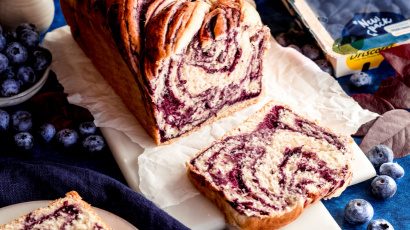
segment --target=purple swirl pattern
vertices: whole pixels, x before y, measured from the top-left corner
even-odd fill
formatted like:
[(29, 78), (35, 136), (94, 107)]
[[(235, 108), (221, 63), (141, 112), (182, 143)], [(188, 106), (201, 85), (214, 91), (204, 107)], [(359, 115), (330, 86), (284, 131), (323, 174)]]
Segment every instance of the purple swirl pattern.
[(231, 206), (240, 213), (249, 216), (271, 216), (289, 210), (299, 204), (306, 206), (317, 199), (334, 195), (340, 187), (345, 186), (351, 175), (349, 163), (351, 158), (344, 139), (298, 116), (288, 109), (280, 106), (274, 106), (254, 128), (252, 132), (247, 132), (227, 137), (217, 142), (190, 161), (191, 166), (195, 173), (203, 176), (216, 190), (221, 192)]
[(156, 122), (160, 131), (161, 142), (177, 137), (199, 126), (225, 109), (229, 107), (256, 97), (260, 95), (262, 88), (263, 57), (268, 46), (269, 30), (261, 24), (260, 19), (253, 7), (241, 0), (195, 1), (158, 0), (149, 5), (146, 16), (145, 32), (144, 63), (145, 74), (149, 82), (149, 93), (154, 104), (156, 113)]

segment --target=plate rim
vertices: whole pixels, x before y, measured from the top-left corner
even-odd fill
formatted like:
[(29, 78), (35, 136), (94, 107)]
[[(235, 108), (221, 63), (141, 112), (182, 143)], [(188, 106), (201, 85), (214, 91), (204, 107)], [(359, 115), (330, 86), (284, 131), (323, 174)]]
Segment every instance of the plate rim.
[[(17, 203), (9, 205), (2, 207), (0, 207), (0, 213), (7, 210), (14, 209), (20, 209), (25, 207), (26, 206), (32, 205), (33, 209), (30, 211), (26, 212), (26, 214), (29, 212), (34, 211), (35, 209), (47, 206), (49, 203), (53, 201), (54, 200), (32, 200), (34, 201), (29, 201)], [(137, 228), (126, 220), (119, 216), (106, 210), (99, 208), (95, 206), (91, 206), (101, 218), (101, 215), (108, 216), (114, 220), (119, 222), (124, 225), (129, 227), (130, 230), (132, 229), (137, 230), (139, 230)], [(10, 217), (15, 219), (20, 217), (22, 215), (14, 216), (10, 213)], [(109, 226), (113, 229), (115, 229), (115, 226)], [(0, 222), (0, 225), (5, 224), (7, 223), (4, 223)], [(106, 222), (108, 221), (103, 221)]]

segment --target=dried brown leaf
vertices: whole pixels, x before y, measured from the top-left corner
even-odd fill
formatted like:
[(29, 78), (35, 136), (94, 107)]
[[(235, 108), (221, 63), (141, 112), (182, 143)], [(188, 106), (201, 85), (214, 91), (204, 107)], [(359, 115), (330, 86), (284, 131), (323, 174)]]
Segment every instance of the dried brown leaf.
[[(380, 114), (380, 115), (385, 113), (386, 112), (394, 109), (393, 105), (387, 101), (381, 98), (371, 94), (353, 94), (352, 97), (361, 107), (370, 111)], [(355, 136), (363, 136), (367, 134), (368, 130), (372, 127), (375, 122), (377, 118), (376, 119), (368, 122), (362, 125), (359, 129), (354, 135)]]
[(396, 110), (398, 109), (386, 112), (383, 116), (378, 119), (370, 129), (367, 134), (364, 138), (360, 146), (362, 150), (366, 153), (374, 146), (379, 144), (383, 144), (391, 147), (396, 157), (402, 157), (410, 154), (410, 112), (403, 110)]
[(392, 104), (395, 108), (399, 109), (401, 108), (406, 109), (410, 108), (410, 87), (409, 87), (403, 82), (402, 82), (400, 78), (392, 77), (391, 77), (381, 82), (379, 88), (375, 94), (377, 96), (386, 100)]

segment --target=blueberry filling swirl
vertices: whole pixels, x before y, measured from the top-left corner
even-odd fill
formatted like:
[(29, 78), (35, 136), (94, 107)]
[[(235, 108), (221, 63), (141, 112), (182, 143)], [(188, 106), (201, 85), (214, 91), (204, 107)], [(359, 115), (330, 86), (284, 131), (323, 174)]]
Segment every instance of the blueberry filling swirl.
[(162, 142), (179, 136), (202, 124), (229, 106), (254, 98), (260, 95), (262, 87), (262, 67), (263, 57), (268, 45), (269, 30), (263, 27), (255, 10), (249, 4), (239, 0), (199, 1), (192, 1), (158, 0), (150, 4), (147, 11), (145, 30), (144, 64), (145, 74), (148, 80), (150, 97), (155, 105), (156, 119)]
[(288, 109), (280, 106), (274, 106), (269, 112), (261, 118), (257, 124), (245, 132), (241, 132), (236, 135), (230, 136), (217, 142), (189, 162), (197, 174), (203, 175), (206, 180), (226, 197), (229, 204), (240, 213), (250, 216), (269, 216), (276, 212), (291, 210), (296, 204), (305, 206), (311, 203), (317, 196), (324, 197), (331, 195), (339, 188), (345, 185), (345, 179), (350, 177), (349, 164), (350, 156), (342, 138), (298, 116)]

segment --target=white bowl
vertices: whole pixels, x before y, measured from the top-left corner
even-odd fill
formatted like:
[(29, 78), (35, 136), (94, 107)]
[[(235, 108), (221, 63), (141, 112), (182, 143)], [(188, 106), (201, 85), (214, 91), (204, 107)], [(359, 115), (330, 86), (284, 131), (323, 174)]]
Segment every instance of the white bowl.
[(29, 99), (39, 91), (45, 83), (48, 78), (50, 67), (48, 67), (45, 71), (43, 75), (34, 85), (22, 92), (16, 95), (9, 97), (0, 97), (0, 107), (6, 107), (16, 105), (21, 103), (24, 102)]

